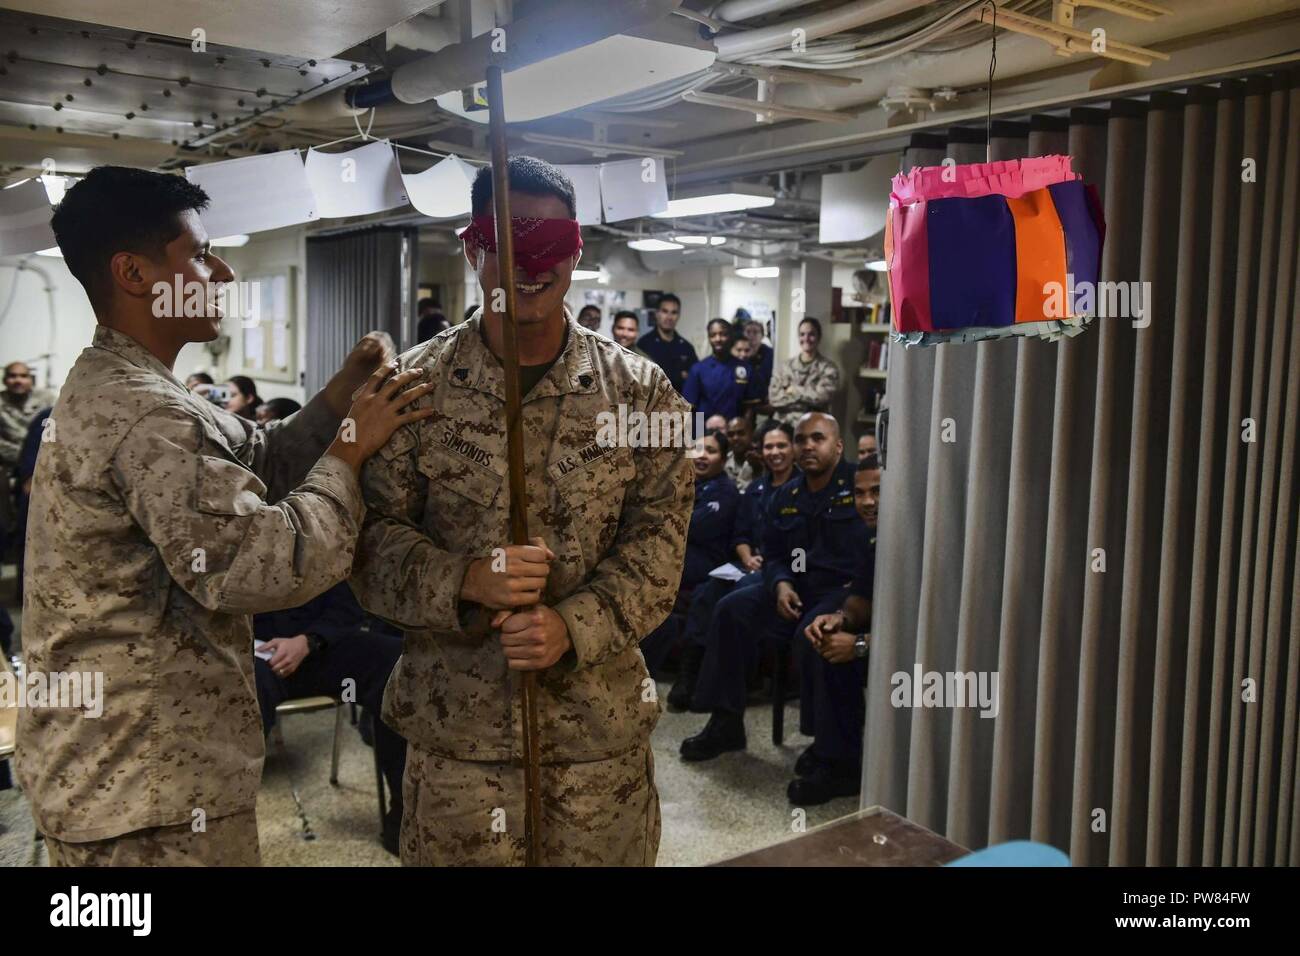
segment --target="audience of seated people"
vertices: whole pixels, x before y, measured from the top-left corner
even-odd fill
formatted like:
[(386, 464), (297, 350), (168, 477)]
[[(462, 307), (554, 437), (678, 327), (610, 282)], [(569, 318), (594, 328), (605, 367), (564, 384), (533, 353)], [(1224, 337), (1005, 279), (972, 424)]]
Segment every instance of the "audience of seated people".
[(744, 719), (748, 681), (766, 644), (782, 641), (793, 648), (801, 668), (801, 729), (815, 740), (800, 758), (787, 796), (798, 804), (809, 805), (857, 792), (861, 771), (863, 645), (856, 632), (869, 626), (869, 615), (852, 596), (869, 603), (879, 471), (874, 458), (866, 459), (860, 472), (844, 460), (839, 425), (831, 415), (814, 411), (801, 417), (793, 434), (797, 471), (789, 458), (790, 426), (775, 423), (761, 434), (766, 473), (743, 494), (730, 549), (735, 563), (747, 574), (734, 584), (707, 578), (691, 590), (679, 676), (669, 697), (669, 707), (710, 714), (703, 730), (681, 742), (681, 756), (688, 761), (707, 760), (746, 746)]
[(769, 422), (761, 433), (758, 440), (765, 469), (741, 495), (732, 533), (730, 562), (744, 575), (738, 580), (711, 577), (692, 591), (685, 621), (679, 671), (667, 701), (670, 710), (679, 711), (694, 708), (692, 702), (717, 604), (736, 588), (761, 583), (762, 557), (760, 551), (767, 506), (775, 489), (784, 484), (795, 472), (793, 453), (793, 429), (785, 423)]
[[(695, 500), (688, 532), (685, 558), (678, 593), (689, 592), (708, 581), (710, 572), (726, 562), (740, 495), (724, 469), (729, 443), (724, 432), (715, 430), (707, 433), (697, 441), (693, 463), (695, 472)], [(641, 642), (641, 648), (652, 676), (659, 678), (664, 660), (677, 640), (677, 623), (671, 616)]]

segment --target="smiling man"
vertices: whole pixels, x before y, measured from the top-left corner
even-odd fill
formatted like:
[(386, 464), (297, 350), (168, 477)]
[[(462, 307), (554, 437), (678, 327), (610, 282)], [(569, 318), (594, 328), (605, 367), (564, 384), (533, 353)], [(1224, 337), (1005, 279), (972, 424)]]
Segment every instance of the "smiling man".
[[(597, 439), (603, 414), (679, 415), (689, 411), (659, 367), (576, 323), (563, 304), (582, 247), (572, 184), (560, 170), (534, 157), (511, 157), (508, 172), (516, 269), (511, 277), (498, 273), (490, 168), (481, 169), (472, 187), (472, 223), (461, 235), (488, 308), (401, 357), (402, 366), (423, 369), (435, 390), (423, 403), (437, 412), (420, 426), (401, 429), (367, 467), (363, 482), (368, 512), (351, 584), (365, 607), (405, 631), (404, 651), (386, 691), (384, 720), (409, 741), (400, 854), (405, 865), (521, 865), (525, 859), (524, 792), (518, 687), (520, 671), (537, 671), (541, 772), (541, 861), (547, 865), (654, 865), (659, 837), (659, 813), (649, 741), (660, 710), (638, 643), (668, 616), (676, 594), (694, 494), (685, 447), (607, 447)], [(514, 282), (530, 546), (508, 546), (509, 490), (502, 354), (504, 281)]]
[[(76, 360), (51, 415), (52, 429), (37, 461), (30, 507), (24, 598), (24, 649), (28, 674), (102, 673), (104, 708), (99, 720), (57, 705), (19, 711), (18, 774), (55, 865), (251, 865), (259, 862), (255, 809), (264, 742), (253, 684), (251, 613), (304, 603), (347, 575), (361, 519), (360, 465), (401, 424), (426, 414), (402, 408), (425, 390), (399, 391), (419, 374), (392, 376), (377, 339), (364, 338), (326, 387), (298, 415), (263, 430), (191, 393), (172, 373), (181, 346), (216, 338), (222, 318), (214, 288), (235, 278), (229, 266), (213, 253), (198, 215), (209, 199), (183, 177), (123, 167), (98, 167), (67, 191), (51, 222), (65, 261), (88, 295), (98, 323), (92, 343)], [(179, 285), (198, 289), (194, 305), (159, 300), (159, 290)]]

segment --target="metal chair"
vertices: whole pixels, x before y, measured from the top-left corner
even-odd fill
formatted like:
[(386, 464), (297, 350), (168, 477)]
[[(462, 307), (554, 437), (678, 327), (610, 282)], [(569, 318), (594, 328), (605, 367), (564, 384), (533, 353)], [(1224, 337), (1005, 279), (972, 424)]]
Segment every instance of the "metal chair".
[[(340, 734), (344, 714), (343, 703), (339, 698), (328, 696), (312, 696), (283, 702), (276, 707), (277, 718), (298, 714), (311, 713), (329, 709), (335, 709), (335, 720), (331, 762), (330, 783), (338, 787), (338, 770), (340, 750)], [(273, 731), (278, 745), (282, 750), (286, 749), (279, 720), (277, 720)]]

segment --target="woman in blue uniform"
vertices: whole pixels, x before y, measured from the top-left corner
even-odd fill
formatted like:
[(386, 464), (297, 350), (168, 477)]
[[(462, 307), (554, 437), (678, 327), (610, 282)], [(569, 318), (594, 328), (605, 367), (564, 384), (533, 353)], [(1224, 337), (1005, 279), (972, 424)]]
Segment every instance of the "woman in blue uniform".
[[(724, 432), (715, 430), (706, 433), (697, 443), (695, 461), (695, 502), (688, 533), (680, 590), (692, 589), (709, 580), (709, 572), (727, 562), (731, 546), (733, 527), (740, 498), (733, 481), (725, 473), (725, 463), (730, 446)], [(652, 675), (658, 674), (660, 665), (675, 641), (678, 623), (670, 617), (641, 642), (641, 649)]]

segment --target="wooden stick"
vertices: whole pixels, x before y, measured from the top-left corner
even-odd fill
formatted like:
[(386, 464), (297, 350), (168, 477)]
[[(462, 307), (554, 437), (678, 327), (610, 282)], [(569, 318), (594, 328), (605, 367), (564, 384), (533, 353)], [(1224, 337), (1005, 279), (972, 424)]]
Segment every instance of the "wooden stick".
[[(527, 516), (527, 497), (522, 426), (522, 401), (515, 310), (514, 258), (509, 199), (509, 179), (501, 66), (488, 66), (486, 79), (489, 107), (489, 136), (493, 183), (493, 200), (496, 232), (498, 279), (503, 285), (505, 311), (502, 324), (504, 382), (505, 390), (510, 537), (514, 545), (528, 545)], [(522, 752), (525, 777), (525, 837), (527, 845), (526, 866), (540, 866), (540, 772), (537, 715), (537, 673), (525, 670), (522, 674), (519, 688), (522, 730)]]

